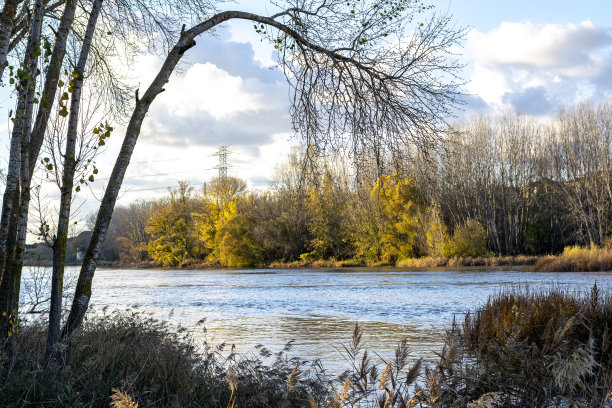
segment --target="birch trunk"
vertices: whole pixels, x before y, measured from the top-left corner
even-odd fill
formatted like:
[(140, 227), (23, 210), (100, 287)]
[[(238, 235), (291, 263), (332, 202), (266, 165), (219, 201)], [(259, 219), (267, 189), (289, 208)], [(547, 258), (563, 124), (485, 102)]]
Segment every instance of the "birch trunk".
[[(56, 35), (55, 42), (50, 63), (48, 68), (42, 95), (34, 127), (30, 137), (28, 150), (29, 154), (29, 176), (33, 173), (43, 140), (56, 91), (65, 53), (68, 36), (74, 20), (76, 5), (76, 0), (68, 0), (66, 4)], [(18, 193), (18, 187), (13, 182), (9, 182), (9, 177), (14, 177), (19, 168), (19, 162), (14, 162), (13, 146), (11, 143), (11, 154), (9, 162), (9, 173), (16, 173), (7, 175), (7, 184), (5, 189), (2, 213), (0, 221), (0, 277), (4, 274), (4, 270), (14, 252), (7, 245), (9, 240), (18, 239), (14, 236), (16, 232), (15, 228), (9, 231), (9, 221), (20, 215), (20, 223), (27, 222), (27, 211), (19, 211), (17, 215), (13, 212), (18, 210), (9, 198)], [(19, 204), (29, 211), (29, 196), (26, 201), (21, 200)], [(16, 115), (22, 115), (27, 106), (18, 106)], [(44, 13), (40, 10), (40, 20)], [(24, 212), (26, 216), (26, 220), (21, 216)], [(29, 123), (28, 129), (31, 127)]]
[[(29, 199), (29, 188), (30, 184), (29, 169), (29, 144), (35, 92), (35, 80), (38, 62), (37, 50), (40, 45), (40, 41), (43, 13), (43, 7), (42, 0), (37, 0), (34, 7), (34, 16), (23, 65), (27, 69), (19, 84), (19, 98), (11, 144), (11, 162), (9, 166), (11, 181), (10, 187), (7, 179), (7, 185), (4, 198), (2, 220), (2, 242), (5, 246), (3, 255), (2, 278), (0, 285), (0, 339), (6, 338), (14, 325), (18, 307), (21, 276), (21, 269), (27, 226), (23, 222), (23, 209), (21, 205), (22, 199)], [(10, 211), (4, 212), (5, 207), (10, 207)], [(27, 213), (24, 221), (27, 225)], [(19, 153), (13, 150), (18, 147)]]
[(3, 76), (3, 72), (8, 64), (7, 58), (11, 41), (11, 36), (15, 23), (17, 7), (21, 0), (5, 0), (4, 6), (0, 15), (0, 81)]
[(179, 40), (169, 53), (157, 75), (141, 99), (137, 98), (135, 107), (125, 133), (124, 140), (113, 170), (100, 206), (91, 238), (80, 272), (69, 316), (61, 334), (61, 338), (66, 338), (81, 325), (90, 301), (92, 290), (92, 283), (96, 268), (101, 246), (106, 236), (118, 194), (136, 143), (140, 133), (143, 121), (151, 105), (159, 93), (164, 92), (163, 88), (168, 81), (176, 66), (186, 51), (195, 45), (194, 37), (232, 18), (237, 14), (249, 14), (238, 12), (225, 12), (219, 14), (187, 31), (182, 32)]
[(67, 243), (74, 183), (74, 179), (77, 163), (76, 158), (77, 132), (81, 99), (81, 94), (84, 78), (84, 74), (98, 17), (101, 10), (102, 0), (95, 0), (91, 12), (76, 68), (76, 76), (71, 99), (70, 112), (66, 141), (66, 146), (62, 179), (58, 226), (55, 240), (53, 244), (53, 265), (50, 312), (45, 358), (47, 364), (52, 360), (55, 346), (58, 342), (60, 337), (62, 304), (62, 295)]
[(41, 101), (37, 114), (32, 133), (30, 145), (30, 156), (32, 159), (30, 165), (30, 174), (33, 173), (40, 150), (43, 142), (57, 89), (63, 63), (66, 51), (67, 40), (74, 21), (77, 4), (77, 0), (67, 0), (64, 9), (56, 34), (54, 46), (52, 51), (51, 58), (46, 74), (44, 87), (42, 92)]

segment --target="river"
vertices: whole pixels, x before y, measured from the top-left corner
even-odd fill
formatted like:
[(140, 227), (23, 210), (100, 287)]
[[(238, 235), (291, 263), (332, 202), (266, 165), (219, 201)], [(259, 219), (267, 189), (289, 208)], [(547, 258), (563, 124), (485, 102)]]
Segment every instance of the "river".
[(501, 290), (521, 286), (535, 290), (553, 285), (568, 286), (576, 290), (589, 290), (595, 282), (603, 290), (612, 290), (612, 273), (536, 273), (513, 270), (488, 270), (480, 269), (416, 271), (391, 269), (346, 268), (342, 269), (260, 270), (140, 270), (101, 269), (96, 272), (91, 303), (98, 310), (105, 306), (122, 309), (136, 307), (156, 317), (185, 325), (199, 338), (204, 335), (198, 321), (205, 318), (206, 338), (212, 343), (235, 343), (239, 352), (253, 351), (255, 345), (262, 344), (274, 352), (280, 350), (290, 340), (295, 341), (290, 355), (309, 359), (320, 358), (331, 369), (342, 367), (342, 358), (338, 350), (349, 341), (354, 323), (359, 322), (364, 330), (365, 343), (383, 357), (390, 357), (399, 340), (407, 336), (413, 355), (433, 359), (440, 348), (441, 333), (450, 325), (454, 315), (460, 320), (468, 310), (472, 310), (485, 302), (489, 296)]

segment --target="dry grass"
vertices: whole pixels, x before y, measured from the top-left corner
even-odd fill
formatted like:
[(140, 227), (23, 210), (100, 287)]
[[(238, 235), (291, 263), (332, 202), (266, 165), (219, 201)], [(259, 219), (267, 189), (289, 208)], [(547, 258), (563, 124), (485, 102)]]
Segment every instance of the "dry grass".
[(446, 267), (450, 259), (442, 257), (424, 257), (422, 258), (415, 258), (402, 260), (398, 262), (396, 266), (400, 268), (427, 268)]
[[(45, 370), (42, 363), (46, 335), (43, 324), (31, 323), (15, 336), (15, 352), (12, 358), (0, 355), (0, 407), (52, 406), (57, 407), (108, 407), (110, 402), (134, 407), (136, 403), (141, 407), (227, 407), (233, 404), (237, 407), (264, 407), (273, 406), (300, 407), (311, 397), (323, 407), (328, 399), (326, 392), (329, 387), (326, 377), (318, 367), (300, 359), (287, 357), (290, 345), (280, 352), (274, 354), (263, 348), (258, 348), (258, 354), (238, 355), (227, 345), (212, 346), (206, 343), (196, 346), (190, 334), (184, 328), (174, 328), (137, 311), (104, 313), (92, 318), (71, 339), (70, 344), (60, 345), (58, 364)], [(233, 386), (225, 379), (231, 371), (237, 379)], [(120, 388), (123, 396), (114, 392)], [(299, 373), (294, 371), (299, 364)], [(113, 401), (108, 398), (115, 394)]]
[(612, 327), (612, 294), (600, 292), (595, 286), (590, 293), (573, 293), (566, 289), (554, 288), (540, 292), (520, 291), (501, 293), (489, 299), (488, 303), (473, 314), (468, 314), (462, 326), (454, 324), (445, 337), (446, 345), (436, 368), (428, 372), (428, 388), (440, 404), (466, 404), (487, 395), (494, 395), (503, 407), (535, 407), (566, 406), (602, 407), (612, 405), (609, 394), (612, 390), (612, 356), (610, 327)]
[(111, 408), (138, 408), (138, 404), (128, 394), (117, 389), (112, 389), (113, 394), (111, 396), (111, 405), (110, 403)]
[(267, 267), (275, 269), (290, 269), (313, 268), (339, 268), (344, 267), (346, 262), (351, 262), (349, 261), (341, 261), (334, 259), (330, 259), (328, 260), (301, 260), (290, 262), (273, 262)]
[(511, 266), (534, 265), (537, 261), (539, 257), (527, 256), (517, 256), (515, 257), (507, 256), (505, 257), (458, 257), (454, 258), (434, 257), (428, 257), (409, 259), (403, 260), (397, 263), (397, 267), (406, 268), (424, 268), (447, 267), (460, 267), (483, 266), (495, 267), (496, 266)]
[(562, 254), (557, 256), (549, 256), (541, 258), (535, 265), (534, 270), (544, 272), (562, 272), (601, 271), (612, 271), (612, 249), (606, 248), (599, 248), (595, 246), (587, 247), (571, 246), (565, 248)]

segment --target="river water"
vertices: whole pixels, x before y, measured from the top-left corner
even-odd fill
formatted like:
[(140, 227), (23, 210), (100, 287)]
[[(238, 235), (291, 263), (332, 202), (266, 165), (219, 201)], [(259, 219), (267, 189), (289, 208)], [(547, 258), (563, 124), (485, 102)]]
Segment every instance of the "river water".
[(349, 341), (354, 323), (359, 322), (364, 330), (365, 343), (384, 358), (390, 357), (399, 340), (407, 336), (413, 355), (433, 359), (440, 348), (441, 333), (449, 327), (454, 316), (460, 320), (466, 312), (483, 304), (489, 296), (501, 290), (522, 286), (535, 290), (553, 285), (568, 286), (573, 290), (589, 290), (595, 282), (603, 290), (612, 290), (612, 273), (534, 273), (515, 270), (488, 270), (480, 269), (416, 271), (389, 269), (345, 268), (341, 269), (261, 270), (132, 270), (101, 269), (96, 272), (91, 303), (98, 310), (105, 306), (122, 309), (136, 307), (157, 317), (181, 324), (192, 330), (196, 337), (205, 336), (197, 322), (205, 317), (206, 338), (213, 343), (234, 343), (240, 352), (251, 352), (257, 344), (262, 344), (274, 352), (280, 350), (290, 340), (295, 341), (290, 355), (309, 359), (320, 358), (331, 369), (342, 366), (342, 358), (338, 350)]

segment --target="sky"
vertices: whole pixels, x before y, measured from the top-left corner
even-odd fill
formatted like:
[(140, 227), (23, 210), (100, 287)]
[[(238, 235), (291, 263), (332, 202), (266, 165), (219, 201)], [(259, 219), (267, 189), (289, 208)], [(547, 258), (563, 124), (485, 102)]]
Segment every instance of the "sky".
[[(188, 180), (196, 189), (216, 175), (218, 159), (214, 154), (219, 145), (230, 145), (228, 175), (245, 179), (251, 188), (266, 188), (273, 180), (275, 166), (284, 161), (292, 146), (301, 141), (291, 133), (287, 85), (282, 74), (273, 68), (273, 47), (254, 33), (251, 22), (236, 22), (224, 25), (214, 36), (202, 36), (189, 52), (180, 72), (173, 75), (165, 90), (153, 104), (147, 117), (120, 195), (119, 204), (124, 205), (134, 200), (161, 197), (180, 180)], [(585, 0), (581, 2), (560, 0), (431, 0), (436, 10), (450, 14), (457, 26), (470, 29), (459, 53), (466, 66), (463, 71), (467, 103), (461, 116), (493, 113), (512, 108), (530, 116), (545, 118), (565, 107), (583, 101), (612, 101), (612, 0)], [(104, 156), (98, 159), (99, 179), (80, 194), (79, 200), (85, 201), (79, 213), (82, 218), (95, 210), (122, 139), (121, 127), (114, 132)], [(149, 54), (138, 59), (135, 66), (129, 69), (143, 90), (159, 67), (161, 59)], [(267, 14), (274, 10), (268, 0), (242, 0), (227, 7)], [(0, 168), (7, 168), (8, 147), (7, 123), (0, 119)], [(0, 92), (0, 117), (6, 118), (12, 102)], [(52, 188), (47, 190), (48, 199), (55, 200), (60, 195)]]

